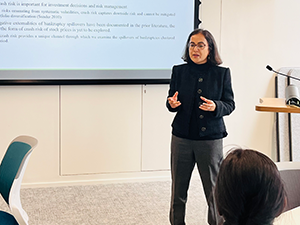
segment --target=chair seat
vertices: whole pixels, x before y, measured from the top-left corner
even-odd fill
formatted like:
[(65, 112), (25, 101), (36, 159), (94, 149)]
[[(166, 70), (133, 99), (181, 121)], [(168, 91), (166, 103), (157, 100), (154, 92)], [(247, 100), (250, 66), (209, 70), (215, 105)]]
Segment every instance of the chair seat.
[(14, 219), (16, 218), (12, 217), (14, 216), (4, 211), (0, 211), (0, 225), (18, 225), (17, 221)]

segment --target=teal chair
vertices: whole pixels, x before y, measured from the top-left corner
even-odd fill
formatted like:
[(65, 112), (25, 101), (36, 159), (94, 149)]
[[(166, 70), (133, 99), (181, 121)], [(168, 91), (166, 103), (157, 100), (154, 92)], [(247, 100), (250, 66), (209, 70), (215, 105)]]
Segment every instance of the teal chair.
[(37, 141), (35, 138), (28, 136), (18, 136), (10, 143), (0, 165), (0, 193), (5, 201), (9, 205), (10, 213), (4, 211), (0, 211), (0, 225), (28, 225), (28, 217), (27, 213), (23, 209), (21, 203), (20, 196), (20, 192), (22, 180), (31, 154), (33, 149), (37, 145)]

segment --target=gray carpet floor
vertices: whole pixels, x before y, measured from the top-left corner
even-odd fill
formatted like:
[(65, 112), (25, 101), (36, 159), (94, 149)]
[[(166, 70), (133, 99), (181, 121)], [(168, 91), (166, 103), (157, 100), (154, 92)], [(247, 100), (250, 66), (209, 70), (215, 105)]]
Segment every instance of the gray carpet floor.
[[(27, 188), (21, 189), (21, 197), (24, 210), (29, 214), (29, 225), (169, 225), (168, 218), (170, 199), (170, 181), (161, 181), (159, 182), (131, 183), (109, 184), (60, 187), (40, 188)], [(207, 208), (202, 186), (199, 180), (193, 179), (190, 186), (189, 195), (187, 206), (186, 223), (189, 225), (205, 225), (207, 216)], [(1, 210), (7, 210), (7, 207), (1, 198), (0, 205)]]

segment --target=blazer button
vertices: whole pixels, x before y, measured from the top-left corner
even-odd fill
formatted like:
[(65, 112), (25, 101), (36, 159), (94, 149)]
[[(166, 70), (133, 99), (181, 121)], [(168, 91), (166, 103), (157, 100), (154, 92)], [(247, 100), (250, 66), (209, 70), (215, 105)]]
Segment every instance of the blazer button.
[(198, 81), (199, 82), (203, 82), (203, 78), (199, 78)]
[(199, 88), (197, 92), (199, 93), (197, 94), (200, 94), (202, 93), (202, 90), (200, 89)]
[(200, 115), (199, 118), (202, 119), (204, 118), (204, 115)]
[(202, 131), (206, 131), (206, 127), (202, 127), (201, 130)]

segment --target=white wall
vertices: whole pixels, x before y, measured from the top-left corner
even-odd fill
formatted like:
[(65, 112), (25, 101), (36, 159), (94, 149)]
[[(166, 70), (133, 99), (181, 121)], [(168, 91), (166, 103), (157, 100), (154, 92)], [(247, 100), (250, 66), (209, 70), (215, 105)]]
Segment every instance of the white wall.
[(2, 158), (9, 143), (16, 136), (26, 134), (38, 138), (38, 144), (32, 155), (25, 174), (23, 185), (32, 187), (43, 186), (72, 185), (76, 184), (91, 183), (129, 182), (133, 181), (170, 179), (169, 164), (170, 125), (174, 115), (166, 110), (165, 103), (169, 85), (98, 85), (84, 86), (5, 86), (0, 88), (0, 104), (3, 110), (0, 117), (1, 131), (0, 153)]
[[(9, 142), (16, 136), (22, 134), (32, 135), (38, 138), (39, 143), (33, 154), (28, 166), (23, 182), (24, 186), (43, 186), (77, 184), (88, 182), (114, 182), (156, 179), (169, 179), (169, 158), (170, 124), (173, 117), (164, 106), (168, 85), (140, 85), (120, 86), (34, 86), (0, 87), (1, 127), (0, 157), (2, 157)], [(224, 63), (222, 64), (231, 68), (236, 104), (236, 111), (226, 119), (229, 136), (225, 140), (225, 145), (235, 144), (259, 150), (274, 158), (273, 135), (274, 114), (254, 111), (260, 97), (274, 97), (274, 75), (264, 68), (268, 63), (275, 69), (288, 66), (299, 66), (300, 32), (298, 28), (300, 24), (300, 2), (293, 0), (203, 0), (201, 8), (202, 27), (211, 31), (217, 40)], [(120, 111), (116, 113), (118, 103)], [(104, 135), (106, 141), (101, 141)]]

